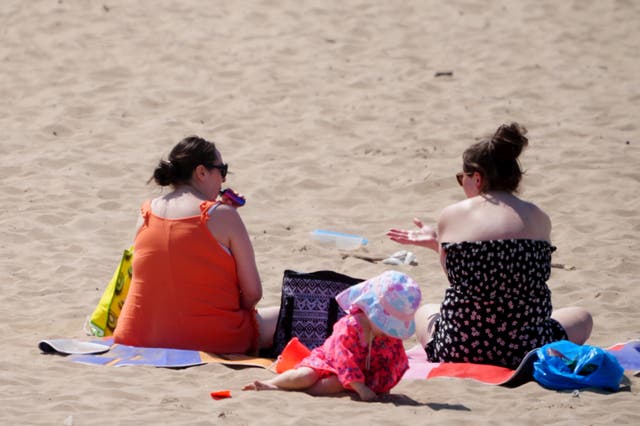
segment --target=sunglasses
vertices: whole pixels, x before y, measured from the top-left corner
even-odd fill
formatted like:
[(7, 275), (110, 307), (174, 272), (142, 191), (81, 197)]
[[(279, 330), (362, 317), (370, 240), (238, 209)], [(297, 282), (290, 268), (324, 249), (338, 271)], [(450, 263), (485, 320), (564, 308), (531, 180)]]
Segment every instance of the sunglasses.
[(226, 178), (226, 176), (228, 172), (228, 165), (227, 163), (223, 163), (225, 164), (217, 165), (213, 164), (208, 166), (209, 169), (218, 169), (220, 172), (222, 178)]
[(473, 175), (473, 172), (458, 172), (455, 176), (457, 181), (460, 186), (462, 186), (462, 180), (464, 175), (471, 176)]

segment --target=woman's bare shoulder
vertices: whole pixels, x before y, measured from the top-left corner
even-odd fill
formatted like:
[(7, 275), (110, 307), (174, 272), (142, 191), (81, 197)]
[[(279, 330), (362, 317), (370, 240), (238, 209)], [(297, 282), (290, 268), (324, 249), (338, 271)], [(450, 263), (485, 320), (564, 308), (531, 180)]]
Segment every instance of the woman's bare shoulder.
[(447, 215), (463, 213), (469, 211), (473, 207), (474, 203), (474, 198), (468, 198), (459, 201), (449, 205), (442, 209), (441, 215)]
[(439, 218), (439, 222), (446, 222), (460, 218), (465, 216), (472, 212), (478, 201), (473, 198), (468, 198), (449, 205), (442, 209)]
[(438, 238), (440, 242), (447, 241), (451, 238), (457, 238), (457, 234), (462, 231), (464, 233), (460, 225), (469, 222), (464, 218), (468, 218), (473, 209), (474, 204), (471, 199), (465, 199), (447, 206), (442, 210), (438, 218), (437, 229)]
[(240, 220), (240, 216), (236, 208), (225, 204), (220, 203), (216, 208), (213, 214), (216, 218), (217, 221), (223, 220), (224, 221), (231, 221), (235, 222)]
[(439, 220), (439, 229), (440, 241), (486, 240), (491, 239), (524, 238), (546, 240), (550, 239), (551, 223), (548, 215), (534, 203), (520, 199), (514, 196), (501, 196), (499, 197), (473, 197), (451, 205), (444, 209)]
[(531, 202), (527, 202), (529, 209), (529, 219), (530, 227), (534, 235), (535, 239), (549, 240), (551, 232), (552, 225), (551, 220), (548, 214), (538, 206)]
[(234, 207), (224, 204), (219, 204), (209, 216), (208, 226), (213, 235), (221, 241), (231, 244), (231, 240), (238, 241), (238, 238), (248, 241), (248, 233), (238, 212)]

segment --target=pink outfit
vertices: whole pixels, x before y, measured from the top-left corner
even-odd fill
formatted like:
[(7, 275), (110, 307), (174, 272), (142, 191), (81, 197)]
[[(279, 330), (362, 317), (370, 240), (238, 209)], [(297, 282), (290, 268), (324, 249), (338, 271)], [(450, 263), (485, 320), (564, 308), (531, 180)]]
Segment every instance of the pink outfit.
[(385, 335), (376, 336), (372, 341), (369, 362), (369, 369), (365, 368), (369, 351), (368, 342), (362, 342), (363, 329), (353, 315), (354, 312), (345, 316), (335, 323), (332, 335), (325, 341), (323, 345), (314, 349), (297, 367), (309, 367), (320, 373), (322, 378), (335, 374), (344, 388), (351, 389), (350, 382), (362, 382), (376, 393), (386, 393), (397, 384), (408, 367), (408, 361), (402, 340)]

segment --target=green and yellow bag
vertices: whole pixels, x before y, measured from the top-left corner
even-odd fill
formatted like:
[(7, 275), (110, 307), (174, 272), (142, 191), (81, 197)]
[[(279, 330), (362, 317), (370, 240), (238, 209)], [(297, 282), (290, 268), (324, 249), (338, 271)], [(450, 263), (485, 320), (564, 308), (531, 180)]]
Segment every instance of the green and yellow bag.
[(105, 290), (96, 308), (90, 317), (87, 323), (87, 332), (95, 336), (102, 337), (112, 335), (117, 325), (117, 321), (128, 293), (132, 275), (133, 245), (129, 249), (125, 249), (120, 262)]

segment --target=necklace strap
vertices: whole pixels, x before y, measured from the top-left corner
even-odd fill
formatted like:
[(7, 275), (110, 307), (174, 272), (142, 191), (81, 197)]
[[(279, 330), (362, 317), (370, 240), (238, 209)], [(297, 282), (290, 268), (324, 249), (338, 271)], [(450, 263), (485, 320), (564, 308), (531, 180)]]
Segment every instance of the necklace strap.
[(367, 371), (370, 370), (370, 362), (372, 346), (373, 338), (374, 338), (373, 334), (370, 329), (369, 331), (368, 348), (368, 352), (367, 357), (365, 363), (365, 368)]

